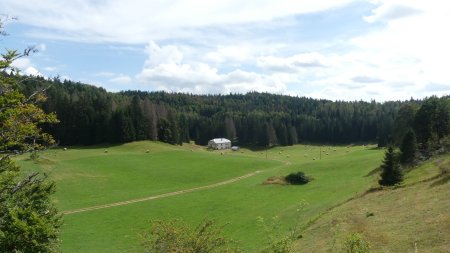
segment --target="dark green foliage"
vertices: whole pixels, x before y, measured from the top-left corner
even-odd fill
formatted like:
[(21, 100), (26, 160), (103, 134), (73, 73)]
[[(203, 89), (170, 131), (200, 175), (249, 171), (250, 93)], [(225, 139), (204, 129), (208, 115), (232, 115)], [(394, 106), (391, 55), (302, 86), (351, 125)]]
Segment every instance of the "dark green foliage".
[(134, 96), (132, 99), (131, 106), (131, 110), (130, 117), (132, 120), (132, 124), (134, 128), (135, 132), (135, 139), (138, 140), (143, 140), (148, 139), (149, 134), (148, 129), (148, 124), (147, 120), (144, 116), (141, 104), (141, 100), (138, 96)]
[(417, 149), (417, 142), (416, 137), (414, 132), (411, 128), (405, 135), (403, 139), (402, 143), (400, 147), (401, 154), (400, 157), (400, 162), (404, 165), (413, 165), (416, 159)]
[(416, 160), (421, 159), (426, 159), (437, 153), (445, 153), (449, 150), (447, 142), (450, 131), (450, 100), (448, 96), (440, 98), (434, 96), (429, 98), (424, 99), (421, 104), (413, 103), (404, 104), (400, 109), (396, 117), (393, 135), (393, 144), (400, 148), (401, 152), (400, 159), (401, 164), (409, 166), (413, 165)]
[[(246, 94), (212, 95), (196, 95), (175, 93), (130, 91), (115, 93), (106, 92), (104, 89), (65, 80), (47, 80), (38, 77), (37, 81), (25, 79), (20, 83), (24, 92), (28, 94), (37, 87), (52, 85), (48, 91), (49, 99), (42, 105), (47, 112), (56, 112), (62, 121), (58, 126), (46, 129), (55, 135), (62, 145), (95, 144), (103, 142), (119, 142), (139, 140), (167, 140), (166, 136), (158, 136), (158, 123), (163, 119), (168, 121), (172, 136), (170, 143), (178, 144), (192, 140), (201, 145), (206, 145), (211, 138), (226, 137), (233, 140), (236, 145), (255, 146), (294, 145), (300, 141), (305, 142), (347, 143), (356, 142), (378, 142), (380, 146), (388, 145), (392, 141), (398, 146), (408, 128), (414, 127), (419, 142), (428, 138), (426, 133), (420, 134), (417, 131), (422, 121), (421, 117), (413, 115), (422, 101), (388, 102), (382, 103), (358, 101), (350, 102), (319, 100), (302, 97), (294, 97), (254, 92)], [(434, 115), (444, 115), (424, 120), (440, 119), (438, 123), (429, 123), (434, 126), (436, 139), (448, 132), (448, 108), (442, 104), (448, 99), (438, 99)]]
[(163, 142), (172, 143), (174, 143), (174, 140), (172, 132), (169, 121), (166, 119), (163, 118), (159, 120), (158, 125), (158, 139)]
[[(56, 115), (46, 113), (36, 105), (45, 101), (45, 96), (43, 90), (33, 90), (31, 95), (27, 97), (18, 90), (19, 83), (17, 82), (18, 70), (10, 65), (18, 58), (27, 56), (33, 49), (27, 49), (22, 55), (13, 50), (9, 50), (0, 57), (0, 73), (9, 71), (12, 75), (0, 74), (0, 252), (23, 253), (37, 253), (56, 252), (58, 243), (58, 230), (61, 224), (57, 211), (50, 198), (54, 191), (54, 184), (36, 172), (26, 175), (14, 163), (10, 157), (17, 154), (31, 152), (31, 158), (37, 160), (38, 156), (36, 152), (54, 143), (54, 138), (40, 129), (40, 125), (57, 123)], [(2, 32), (2, 22), (0, 18), (0, 35)]]
[(407, 131), (413, 127), (415, 115), (418, 108), (418, 106), (414, 104), (406, 104), (402, 106), (401, 106), (395, 119), (393, 134), (393, 141), (396, 146), (400, 146)]
[(392, 142), (392, 131), (394, 127), (394, 121), (392, 115), (388, 114), (384, 114), (379, 123), (377, 133), (378, 131), (377, 143), (378, 147), (384, 147), (391, 144)]
[(428, 148), (428, 145), (433, 133), (433, 118), (435, 117), (434, 113), (436, 108), (436, 99), (429, 99), (424, 102), (416, 114), (414, 121), (414, 129), (417, 137), (417, 141), (421, 144), (421, 148), (424, 149)]
[(292, 173), (286, 176), (285, 178), (286, 182), (287, 182), (290, 184), (299, 185), (306, 184), (311, 180), (302, 172), (295, 172), (297, 173)]
[(399, 163), (395, 153), (392, 147), (389, 147), (385, 154), (385, 156), (381, 166), (381, 178), (379, 181), (379, 185), (390, 186), (395, 185), (403, 181), (403, 174)]
[(61, 218), (57, 213), (57, 211), (50, 198), (55, 189), (55, 185), (36, 173), (31, 174), (24, 178), (22, 177), (18, 167), (7, 157), (2, 157), (0, 164), (0, 252), (22, 252), (26, 253), (41, 252), (53, 252), (57, 251), (58, 245), (58, 233), (61, 222)]
[(450, 99), (445, 97), (439, 99), (435, 97), (432, 97), (425, 100), (417, 112), (414, 119), (414, 128), (421, 153), (428, 158), (435, 150), (439, 149), (442, 145), (441, 141), (450, 134)]
[(239, 252), (231, 240), (228, 239), (223, 235), (222, 228), (215, 225), (213, 221), (203, 221), (197, 228), (193, 229), (185, 223), (179, 220), (169, 220), (167, 221), (157, 221), (153, 222), (149, 231), (144, 233), (141, 235), (143, 248), (143, 252), (161, 253), (168, 252), (197, 253), (214, 253)]

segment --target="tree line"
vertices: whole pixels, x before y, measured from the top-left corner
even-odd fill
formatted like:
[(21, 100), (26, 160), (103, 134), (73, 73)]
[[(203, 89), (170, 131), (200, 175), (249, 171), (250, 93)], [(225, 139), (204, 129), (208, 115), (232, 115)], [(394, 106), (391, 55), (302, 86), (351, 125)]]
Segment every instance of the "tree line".
[[(450, 149), (450, 97), (445, 97), (441, 98), (431, 97), (423, 101), (420, 106), (416, 106), (405, 104), (400, 108), (395, 121), (391, 142), (381, 166), (381, 171), (379, 185), (395, 185), (401, 183), (406, 170), (416, 165), (421, 161), (428, 159), (434, 155), (448, 153)], [(399, 147), (399, 152), (394, 151), (394, 147)]]
[[(417, 110), (425, 102), (420, 100), (394, 101), (381, 103), (360, 101), (349, 102), (287, 96), (254, 92), (243, 94), (213, 95), (200, 95), (160, 92), (124, 91), (116, 93), (108, 92), (102, 88), (66, 80), (22, 77), (22, 89), (25, 94), (30, 94), (38, 88), (48, 87), (47, 92), (48, 99), (41, 106), (47, 112), (56, 112), (61, 124), (44, 128), (55, 136), (56, 140), (62, 145), (90, 145), (102, 143), (118, 143), (142, 140), (157, 140), (174, 144), (192, 141), (203, 146), (212, 138), (223, 137), (230, 139), (235, 145), (254, 146), (292, 145), (301, 142), (341, 144), (339, 143), (376, 142), (380, 146), (385, 146), (391, 142), (399, 142), (406, 129), (413, 123), (418, 132), (418, 138), (423, 140), (431, 138), (427, 132), (429, 128), (438, 128), (438, 138), (445, 130), (444, 124), (438, 122), (433, 125), (421, 125), (422, 120), (429, 121), (432, 116), (426, 111), (430, 109)], [(448, 103), (448, 97), (442, 98), (431, 98), (425, 101), (445, 101), (440, 103)], [(442, 106), (440, 114), (448, 113), (448, 107)]]

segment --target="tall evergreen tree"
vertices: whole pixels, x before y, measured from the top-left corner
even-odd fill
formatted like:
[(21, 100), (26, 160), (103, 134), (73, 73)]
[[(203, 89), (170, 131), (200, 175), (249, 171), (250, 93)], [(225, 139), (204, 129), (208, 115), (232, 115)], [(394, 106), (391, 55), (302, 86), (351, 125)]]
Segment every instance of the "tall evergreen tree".
[(417, 142), (416, 137), (414, 132), (411, 128), (405, 135), (403, 139), (402, 143), (400, 147), (401, 154), (400, 157), (400, 162), (404, 165), (413, 165), (416, 158), (417, 148)]
[(435, 122), (434, 126), (438, 140), (440, 140), (445, 136), (450, 134), (450, 98), (444, 98), (446, 97), (439, 99), (436, 110), (435, 117)]
[(415, 114), (417, 110), (416, 106), (413, 104), (406, 104), (402, 106), (401, 106), (399, 110), (395, 119), (393, 133), (393, 141), (395, 145), (400, 146), (406, 133), (409, 129), (413, 127), (413, 125)]
[(158, 140), (162, 142), (171, 143), (173, 144), (173, 136), (169, 121), (167, 119), (163, 118), (161, 118), (158, 123)]
[(403, 174), (395, 153), (391, 145), (386, 152), (385, 155), (384, 159), (381, 166), (382, 171), (381, 172), (381, 179), (379, 180), (379, 184), (382, 185), (387, 186), (391, 186), (399, 183), (402, 182), (403, 178)]
[(418, 141), (422, 150), (425, 150), (429, 148), (430, 141), (432, 141), (433, 135), (433, 120), (436, 114), (437, 98), (433, 97), (432, 98), (425, 100), (417, 112), (415, 116), (414, 123), (414, 130), (417, 137), (417, 141)]
[(131, 106), (131, 110), (130, 117), (131, 117), (134, 128), (135, 134), (135, 139), (138, 140), (143, 140), (147, 139), (148, 135), (148, 124), (147, 120), (144, 116), (141, 106), (141, 102), (140, 98), (136, 95), (132, 98)]

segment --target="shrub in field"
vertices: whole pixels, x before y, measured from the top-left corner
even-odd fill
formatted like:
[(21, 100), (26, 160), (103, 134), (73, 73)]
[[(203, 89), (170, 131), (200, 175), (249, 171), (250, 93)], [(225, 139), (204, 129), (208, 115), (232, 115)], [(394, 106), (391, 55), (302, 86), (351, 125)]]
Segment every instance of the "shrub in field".
[(234, 246), (232, 241), (222, 235), (222, 227), (215, 226), (214, 222), (209, 220), (204, 221), (197, 227), (193, 229), (187, 224), (179, 220), (160, 220), (152, 223), (150, 230), (142, 234), (141, 235), (144, 252), (169, 252), (192, 253), (204, 253), (239, 252), (239, 250)]
[(310, 180), (303, 172), (295, 172), (297, 173), (292, 173), (286, 176), (285, 179), (287, 183), (297, 185), (307, 184)]
[(346, 253), (369, 253), (371, 248), (369, 243), (364, 239), (362, 235), (358, 233), (356, 233), (349, 235), (345, 240), (343, 245), (343, 249), (342, 251)]

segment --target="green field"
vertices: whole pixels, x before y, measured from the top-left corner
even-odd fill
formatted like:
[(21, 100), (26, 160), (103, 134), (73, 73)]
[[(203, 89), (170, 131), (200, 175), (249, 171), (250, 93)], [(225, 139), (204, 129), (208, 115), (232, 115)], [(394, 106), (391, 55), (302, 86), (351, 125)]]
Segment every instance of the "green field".
[[(155, 142), (138, 142), (117, 146), (82, 148), (70, 147), (65, 151), (61, 148), (49, 150), (42, 153), (37, 164), (24, 157), (19, 158), (20, 165), (27, 170), (43, 170), (57, 183), (57, 192), (54, 197), (61, 212), (124, 201), (210, 185), (258, 171), (259, 173), (241, 180), (227, 184), (168, 197), (124, 205), (64, 215), (64, 224), (62, 228), (62, 252), (139, 252), (139, 233), (149, 226), (149, 221), (156, 219), (180, 218), (194, 225), (207, 218), (214, 219), (219, 224), (226, 224), (225, 233), (234, 239), (247, 251), (255, 251), (265, 245), (266, 237), (257, 222), (258, 217), (270, 218), (278, 215), (281, 221), (281, 230), (287, 230), (297, 218), (301, 224), (305, 224), (322, 214), (328, 209), (364, 191), (372, 185), (374, 179), (370, 174), (380, 163), (383, 157), (383, 150), (376, 149), (371, 146), (331, 147), (322, 147), (301, 145), (274, 148), (267, 151), (251, 151), (246, 149), (236, 152), (207, 151), (203, 148), (193, 145), (173, 146)], [(285, 175), (297, 171), (302, 171), (315, 180), (303, 186), (262, 185), (268, 177)], [(309, 204), (301, 212), (297, 211), (300, 203), (305, 201)]]
[(304, 232), (304, 237), (297, 242), (296, 252), (339, 252), (345, 237), (353, 233), (360, 233), (371, 245), (374, 252), (450, 252), (450, 203), (449, 199), (450, 187), (450, 174), (442, 175), (440, 171), (441, 166), (450, 171), (450, 158), (449, 154), (431, 159), (405, 175), (405, 179), (401, 187), (390, 188), (364, 195), (354, 199), (326, 213)]

